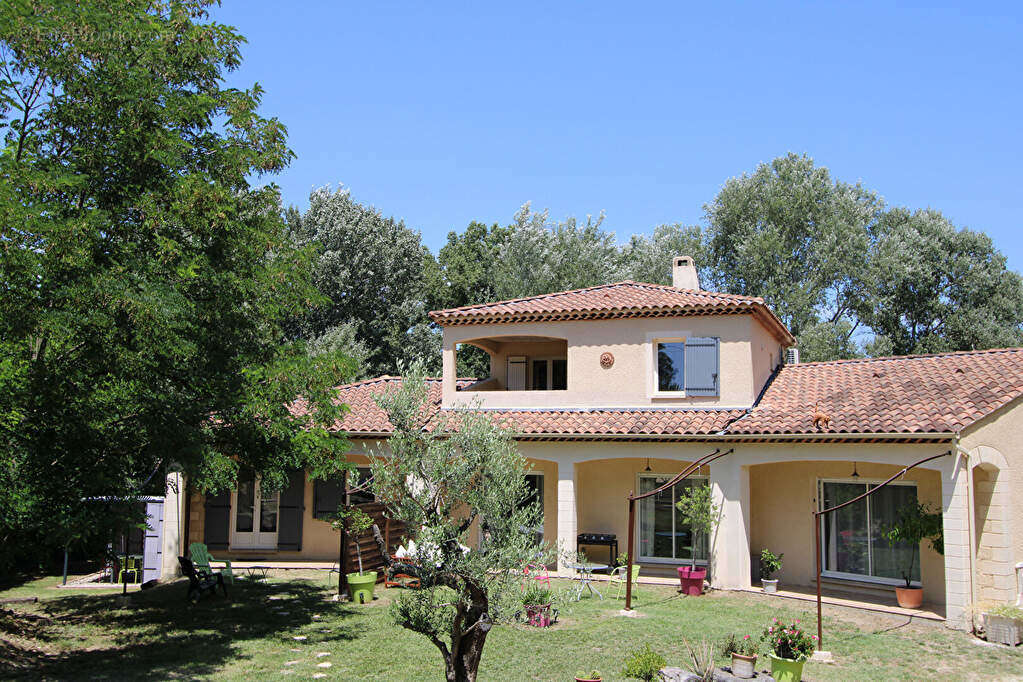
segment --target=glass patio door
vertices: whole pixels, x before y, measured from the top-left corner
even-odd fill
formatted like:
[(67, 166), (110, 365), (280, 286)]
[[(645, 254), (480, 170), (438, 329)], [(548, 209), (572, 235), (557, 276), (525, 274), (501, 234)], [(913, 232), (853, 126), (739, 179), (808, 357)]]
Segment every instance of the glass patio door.
[[(916, 485), (892, 483), (863, 500), (821, 517), (823, 573), (834, 577), (870, 580), (894, 584), (900, 582), (900, 567), (913, 561), (912, 579), (919, 582), (919, 548), (903, 543), (889, 544), (883, 533), (896, 521), (899, 507), (917, 500)], [(876, 487), (876, 482), (821, 480), (818, 499), (822, 500), (822, 508), (828, 508), (848, 501)]]
[(276, 548), (277, 542), (279, 491), (262, 491), (259, 477), (248, 469), (243, 469), (239, 474), (237, 487), (232, 496), (233, 508), (231, 531), (231, 548), (248, 549), (269, 549)]
[[(639, 545), (637, 549), (640, 560), (669, 563), (684, 563), (692, 560), (694, 551), (697, 562), (704, 562), (707, 558), (707, 538), (701, 537), (697, 546), (693, 548), (693, 536), (688, 525), (683, 522), (680, 513), (675, 506), (682, 492), (689, 487), (697, 485), (708, 485), (708, 480), (701, 478), (689, 478), (655, 495), (639, 501), (638, 525)], [(659, 487), (669, 480), (670, 476), (640, 474), (638, 489), (640, 493), (649, 492)]]

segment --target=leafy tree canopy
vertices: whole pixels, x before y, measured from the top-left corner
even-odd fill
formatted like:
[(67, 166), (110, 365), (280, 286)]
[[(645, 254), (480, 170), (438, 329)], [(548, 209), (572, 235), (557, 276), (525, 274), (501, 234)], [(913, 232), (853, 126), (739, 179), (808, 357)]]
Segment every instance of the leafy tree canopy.
[(338, 326), (350, 324), (355, 338), (368, 350), (365, 373), (372, 375), (396, 373), (398, 359), (407, 358), (413, 349), (435, 365), (439, 364), (440, 346), (438, 335), (430, 330), (426, 320), (426, 262), (433, 259), (421, 242), (420, 234), (408, 228), (402, 221), (383, 216), (377, 209), (357, 203), (346, 189), (324, 187), (311, 192), (309, 209), (303, 214), (289, 209), (288, 216), (297, 243), (314, 249), (313, 279), (319, 291), (329, 300), (328, 304), (312, 310), (300, 323), (301, 336), (314, 339), (333, 332)]
[[(303, 465), (329, 470), (340, 442), (322, 428), (340, 413), (328, 389), (351, 369), (339, 352), (310, 355), (300, 343), (285, 343), (283, 323), (320, 300), (309, 276), (311, 253), (294, 246), (280, 213), (277, 188), (252, 186), (247, 178), (280, 171), (291, 161), (284, 125), (257, 112), (262, 90), (225, 88), (222, 76), (239, 65), (242, 38), (229, 27), (208, 21), (208, 0), (40, 2), (12, 0), (0, 6), (0, 270), (0, 528), (8, 560), (19, 540), (31, 552), (74, 535), (82, 525), (77, 515), (82, 497), (146, 492), (172, 467), (182, 467), (201, 489), (231, 484), (240, 460), (262, 473), (268, 487), (283, 483), (285, 471)], [(308, 413), (294, 414), (286, 408), (299, 394), (307, 398)]]
[(940, 212), (929, 209), (912, 212), (901, 208), (887, 212), (878, 225), (876, 243), (869, 261), (861, 317), (880, 337), (874, 341), (876, 348), (890, 353), (903, 354), (1013, 346), (1023, 344), (1023, 280), (1018, 273), (1007, 269), (1005, 256), (998, 251), (986, 234), (966, 229), (957, 229)]
[[(850, 336), (859, 322), (850, 312), (860, 299), (863, 286), (861, 277), (870, 244), (871, 231), (884, 209), (881, 201), (874, 193), (860, 186), (833, 181), (827, 169), (815, 166), (809, 157), (790, 154), (761, 165), (750, 175), (730, 179), (706, 209), (708, 225), (706, 239), (711, 275), (709, 283), (726, 292), (762, 297), (797, 337), (811, 330), (817, 344), (846, 343), (839, 331)], [(831, 329), (814, 329), (823, 324)], [(824, 344), (821, 355), (829, 354)]]

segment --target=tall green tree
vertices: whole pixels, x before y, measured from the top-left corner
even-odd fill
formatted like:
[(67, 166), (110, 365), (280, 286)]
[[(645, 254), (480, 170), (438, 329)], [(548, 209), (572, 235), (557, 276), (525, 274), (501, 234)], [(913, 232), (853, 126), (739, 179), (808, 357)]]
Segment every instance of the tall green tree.
[(603, 284), (620, 279), (621, 267), (619, 254), (614, 234), (600, 229), (604, 219), (603, 212), (595, 219), (589, 216), (583, 224), (572, 216), (562, 221), (552, 221), (547, 210), (535, 212), (527, 201), (515, 215), (509, 236), (504, 240), (494, 272), (495, 297), (502, 300)]
[(643, 235), (633, 235), (628, 242), (621, 247), (622, 276), (633, 281), (672, 285), (672, 263), (674, 257), (682, 255), (692, 256), (699, 271), (702, 287), (706, 288), (710, 284), (711, 272), (708, 266), (703, 230), (697, 225), (670, 224), (657, 226), (650, 237)]
[(496, 224), (488, 225), (473, 220), (462, 232), (449, 231), (446, 244), (439, 250), (436, 260), (436, 278), (429, 288), (429, 308), (434, 309), (453, 308), (496, 300), (497, 294), (494, 272), (504, 245), (513, 229)]
[(328, 304), (310, 311), (301, 325), (303, 337), (316, 338), (340, 325), (353, 324), (356, 338), (369, 349), (367, 373), (372, 374), (395, 374), (399, 360), (409, 360), (409, 338), (417, 340), (416, 348), (439, 358), (439, 340), (430, 336), (426, 314), (425, 262), (429, 256), (418, 232), (410, 229), (402, 221), (384, 216), (379, 210), (356, 202), (347, 189), (324, 187), (311, 192), (309, 209), (299, 217), (294, 210), (288, 213), (297, 242), (315, 249), (313, 279), (319, 291), (329, 300)]
[(728, 180), (713, 201), (705, 206), (707, 221), (707, 254), (712, 272), (710, 284), (731, 293), (763, 297), (801, 342), (809, 340), (806, 359), (829, 359), (847, 354), (854, 345), (853, 336), (863, 325), (856, 312), (862, 308), (865, 286), (863, 278), (872, 232), (884, 208), (880, 197), (860, 185), (833, 181), (827, 169), (816, 166), (810, 157), (790, 154), (758, 166), (753, 173)]
[(898, 208), (887, 212), (880, 221), (866, 279), (868, 295), (860, 312), (862, 318), (878, 336), (873, 345), (873, 351), (905, 354), (1015, 346), (1023, 344), (1023, 280), (1018, 273), (1007, 269), (1005, 256), (996, 249), (987, 234), (965, 229), (958, 229), (938, 211), (930, 209), (914, 211)]
[[(268, 487), (282, 484), (287, 470), (300, 466), (330, 470), (340, 443), (323, 428), (339, 415), (329, 388), (348, 372), (349, 364), (339, 353), (308, 354), (302, 344), (285, 342), (284, 322), (319, 300), (310, 277), (311, 254), (294, 246), (280, 213), (277, 187), (251, 185), (248, 178), (279, 172), (291, 159), (283, 124), (259, 114), (260, 87), (243, 90), (224, 87), (224, 73), (239, 67), (242, 37), (229, 27), (208, 20), (206, 0), (48, 2), (12, 0), (0, 6), (0, 302), (0, 532), (8, 562), (19, 543), (33, 554), (80, 531), (82, 497), (131, 494), (160, 483), (169, 467), (182, 467), (201, 489), (230, 485), (240, 462), (262, 473)], [(308, 410), (293, 412), (286, 407), (302, 395)]]

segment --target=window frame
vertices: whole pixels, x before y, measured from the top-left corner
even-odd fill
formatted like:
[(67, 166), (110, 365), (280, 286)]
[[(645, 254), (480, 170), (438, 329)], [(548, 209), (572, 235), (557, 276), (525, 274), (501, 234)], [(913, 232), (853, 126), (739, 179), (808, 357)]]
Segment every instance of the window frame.
[[(539, 356), (527, 358), (527, 365), (528, 373), (526, 390), (531, 391), (568, 391), (568, 385), (567, 356), (557, 356)], [(534, 363), (543, 361), (546, 365), (547, 381), (547, 388), (541, 389), (533, 388)], [(558, 360), (563, 360), (566, 364), (566, 377), (565, 388), (561, 389), (557, 389), (553, 388), (554, 364)]]
[(372, 490), (355, 494), (363, 495), (367, 494), (372, 498), (368, 501), (358, 502), (352, 502), (352, 493), (348, 484), (352, 481), (353, 474), (356, 478), (356, 486), (361, 479), (359, 472), (363, 470), (367, 471), (368, 477), (372, 477), (372, 466), (368, 465), (356, 465), (354, 471), (350, 472), (345, 478), (345, 488), (343, 492), (344, 501), (346, 505), (359, 504), (369, 504), (374, 503), (378, 500)]
[[(720, 370), (722, 341), (720, 336), (709, 336), (699, 335), (687, 330), (685, 331), (663, 331), (646, 333), (647, 355), (647, 398), (652, 399), (682, 399), (686, 398), (720, 400), (722, 391)], [(716, 393), (712, 394), (696, 393), (690, 393), (685, 389), (688, 358), (685, 346), (691, 339), (706, 339), (712, 339), (716, 341), (717, 362)], [(683, 384), (683, 390), (677, 391), (660, 391), (659, 386), (659, 353), (658, 346), (662, 343), (683, 343), (683, 366), (682, 370)]]
[(647, 355), (648, 364), (647, 371), (647, 393), (649, 398), (684, 398), (688, 397), (684, 389), (685, 381), (685, 369), (683, 365), (683, 391), (659, 391), (659, 378), (658, 347), (660, 343), (684, 343), (693, 333), (686, 331), (679, 332), (658, 332), (646, 334), (646, 342), (649, 347)]
[[(825, 518), (822, 514), (819, 518), (821, 537), (821, 576), (830, 579), (901, 587), (905, 586), (905, 581), (900, 578), (892, 578), (830, 570), (824, 568), (827, 564), (827, 548), (824, 541), (825, 533)], [(817, 477), (816, 485), (817, 511), (821, 510), (824, 502), (823, 495), (823, 483), (833, 483), (863, 485), (865, 493), (871, 484), (876, 485), (884, 483), (886, 479), (878, 479), (861, 476), (857, 478), (845, 477)], [(889, 486), (913, 487), (917, 492), (917, 499), (919, 502), (919, 484), (915, 481), (892, 481)], [(869, 530), (871, 517), (870, 510), (870, 498), (865, 499), (867, 503), (867, 526)], [(868, 566), (872, 566), (872, 545), (868, 542)], [(921, 587), (923, 582), (915, 580), (911, 582), (911, 587)], [(922, 557), (918, 554), (917, 563), (922, 570)], [(915, 551), (921, 552), (918, 546)]]
[[(688, 558), (670, 558), (645, 556), (637, 547), (636, 554), (637, 561), (646, 564), (687, 565), (692, 565), (692, 560)], [(663, 473), (642, 471), (636, 473), (636, 491), (641, 490), (640, 480), (644, 478), (650, 478), (654, 479), (663, 478), (667, 481), (674, 477), (677, 473)], [(675, 484), (679, 485), (685, 481), (695, 480), (702, 481), (707, 485), (711, 485), (709, 475), (699, 474), (693, 474)], [(637, 511), (635, 523), (635, 537), (639, 540), (641, 535), (642, 516), (638, 509)], [(672, 520), (674, 534), (678, 510), (674, 505), (677, 500), (673, 495), (673, 511)], [(697, 566), (707, 566), (709, 562), (709, 557), (703, 559), (697, 558), (695, 562)], [(708, 537), (708, 556), (710, 552), (710, 541)], [(640, 505), (646, 500), (639, 500)], [(675, 546), (673, 541), (673, 552)]]

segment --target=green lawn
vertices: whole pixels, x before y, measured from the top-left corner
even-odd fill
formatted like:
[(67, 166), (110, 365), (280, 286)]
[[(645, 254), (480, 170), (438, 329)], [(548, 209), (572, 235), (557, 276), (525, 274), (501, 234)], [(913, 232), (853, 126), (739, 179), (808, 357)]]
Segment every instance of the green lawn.
[[(310, 679), (316, 673), (337, 680), (443, 680), (440, 653), (422, 637), (393, 625), (387, 608), (395, 590), (385, 590), (371, 606), (332, 603), (323, 579), (288, 578), (257, 585), (238, 580), (229, 600), (219, 597), (191, 607), (184, 601), (184, 581), (132, 594), (130, 606), (117, 607), (115, 592), (54, 589), (56, 578), (46, 578), (0, 593), (0, 597), (38, 595), (40, 602), (5, 605), (0, 612), (0, 677), (67, 679), (152, 679), (214, 677), (232, 680), (273, 678)], [(625, 653), (648, 642), (674, 666), (683, 663), (683, 638), (712, 640), (716, 648), (728, 632), (757, 634), (772, 617), (799, 618), (812, 630), (812, 604), (743, 593), (712, 593), (696, 598), (678, 596), (672, 588), (642, 586), (637, 601), (638, 619), (617, 615), (623, 603), (613, 599), (560, 603), (561, 621), (547, 631), (516, 624), (496, 627), (488, 639), (480, 673), (480, 680), (571, 680), (577, 668), (599, 668), (609, 680), (619, 679)], [(1023, 651), (977, 644), (970, 636), (933, 625), (905, 624), (905, 620), (827, 608), (824, 640), (838, 661), (833, 664), (807, 664), (806, 679), (954, 679), (1023, 677)]]

